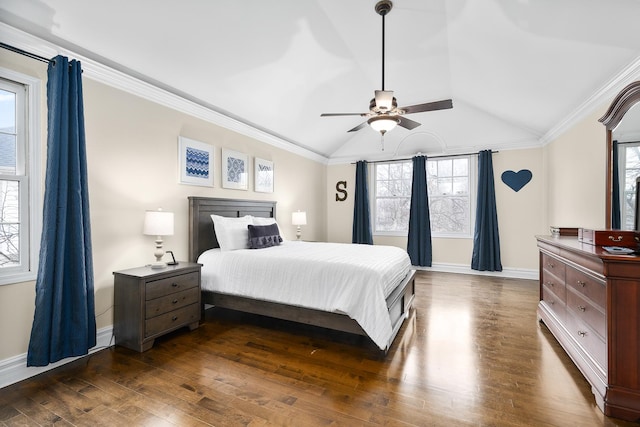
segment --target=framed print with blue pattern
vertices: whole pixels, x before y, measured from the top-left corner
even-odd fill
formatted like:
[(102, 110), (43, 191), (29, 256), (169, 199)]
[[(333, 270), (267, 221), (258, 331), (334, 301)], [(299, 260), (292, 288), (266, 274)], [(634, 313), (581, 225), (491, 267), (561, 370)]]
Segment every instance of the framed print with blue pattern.
[(245, 154), (222, 148), (222, 187), (231, 189), (248, 190), (248, 179), (249, 173), (248, 156)]
[(212, 187), (214, 186), (213, 174), (214, 172), (214, 146), (202, 142), (179, 136), (179, 179), (180, 183), (194, 185)]
[(261, 159), (256, 157), (254, 160), (254, 190), (257, 192), (261, 192), (272, 193), (274, 190), (274, 167), (273, 162)]

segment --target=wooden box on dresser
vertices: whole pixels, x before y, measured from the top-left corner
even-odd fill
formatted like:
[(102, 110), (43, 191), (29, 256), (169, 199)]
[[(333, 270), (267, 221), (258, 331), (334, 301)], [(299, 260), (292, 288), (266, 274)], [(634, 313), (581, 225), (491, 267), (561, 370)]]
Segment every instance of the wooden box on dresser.
[(600, 247), (579, 242), (575, 236), (565, 237), (537, 236), (540, 255), (540, 302), (537, 310), (539, 319), (548, 327), (591, 385), (598, 406), (606, 415), (633, 421), (640, 419), (640, 257), (632, 255), (612, 255)]
[(201, 264), (181, 262), (179, 264), (159, 269), (153, 269), (148, 266), (114, 272), (114, 331), (116, 344), (141, 352), (148, 350), (153, 346), (155, 338), (182, 327), (187, 326), (192, 330), (198, 327), (201, 314)]

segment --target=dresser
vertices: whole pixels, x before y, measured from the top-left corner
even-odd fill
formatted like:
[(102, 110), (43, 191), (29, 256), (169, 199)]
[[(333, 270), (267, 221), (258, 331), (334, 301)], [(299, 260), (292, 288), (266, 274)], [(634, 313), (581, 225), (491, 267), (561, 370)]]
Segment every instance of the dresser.
[(597, 405), (606, 415), (628, 420), (640, 420), (640, 257), (629, 255), (611, 255), (600, 247), (582, 243), (574, 236), (537, 236), (540, 261), (540, 300), (537, 311), (539, 319), (546, 325), (591, 385)]
[(192, 330), (198, 327), (201, 313), (201, 264), (181, 262), (179, 264), (160, 269), (153, 269), (147, 266), (114, 272), (114, 329), (116, 344), (141, 352), (148, 350), (152, 347), (156, 338), (179, 328), (187, 326)]

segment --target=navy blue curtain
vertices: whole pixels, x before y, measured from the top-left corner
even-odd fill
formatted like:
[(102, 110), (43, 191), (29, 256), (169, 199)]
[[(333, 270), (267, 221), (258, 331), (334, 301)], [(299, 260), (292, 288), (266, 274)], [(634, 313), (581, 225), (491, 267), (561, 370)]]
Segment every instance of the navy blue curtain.
[(58, 56), (49, 63), (47, 89), (48, 120), (47, 161), (43, 214), (43, 228), (36, 285), (35, 311), (28, 351), (27, 366), (43, 366), (67, 357), (87, 354), (89, 349), (96, 345), (96, 333), (92, 258), (89, 213), (81, 73), (81, 62)]
[(356, 180), (352, 238), (352, 243), (365, 244), (373, 245), (373, 241), (370, 218), (370, 212), (368, 190), (367, 165), (367, 161), (358, 161), (356, 164)]
[(474, 239), (471, 268), (480, 271), (502, 271), (497, 213), (495, 195), (494, 179), (491, 150), (484, 150), (479, 152), (478, 167), (478, 184), (476, 218), (475, 224)]
[(621, 217), (620, 194), (619, 158), (618, 157), (619, 146), (618, 141), (613, 141), (612, 154), (613, 158), (612, 173), (612, 192), (611, 201), (612, 207), (611, 216), (611, 225), (612, 229), (621, 229)]
[(413, 171), (408, 236), (407, 250), (413, 266), (432, 266), (432, 247), (427, 183), (426, 174), (426, 156), (416, 156), (412, 159), (413, 165)]

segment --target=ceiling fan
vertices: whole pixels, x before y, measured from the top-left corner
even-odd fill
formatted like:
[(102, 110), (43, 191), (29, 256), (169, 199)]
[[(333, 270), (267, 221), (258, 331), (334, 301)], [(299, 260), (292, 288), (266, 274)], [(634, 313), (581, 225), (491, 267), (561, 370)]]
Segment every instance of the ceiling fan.
[(360, 130), (368, 124), (375, 130), (379, 132), (383, 135), (388, 131), (393, 129), (398, 125), (410, 130), (420, 126), (420, 123), (409, 119), (403, 116), (408, 114), (453, 108), (452, 100), (450, 99), (402, 107), (398, 107), (396, 99), (393, 95), (393, 91), (385, 90), (384, 80), (385, 70), (385, 17), (391, 10), (393, 5), (390, 0), (381, 0), (375, 6), (375, 10), (382, 18), (382, 90), (375, 90), (375, 97), (370, 101), (369, 112), (363, 113), (323, 113), (320, 117), (351, 116), (355, 116), (368, 117), (368, 120), (348, 131), (352, 132)]

